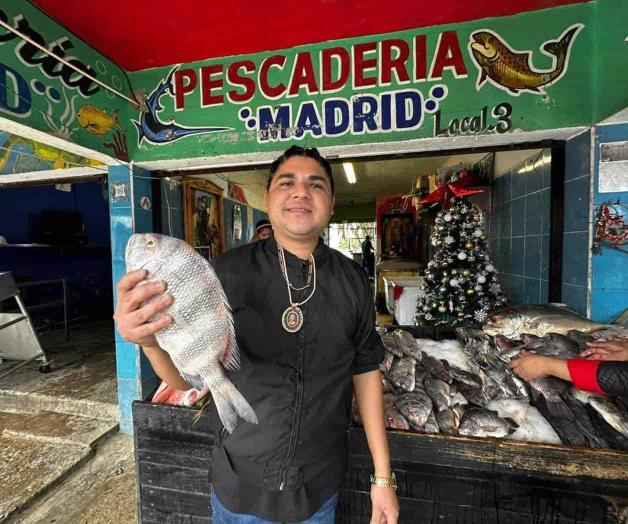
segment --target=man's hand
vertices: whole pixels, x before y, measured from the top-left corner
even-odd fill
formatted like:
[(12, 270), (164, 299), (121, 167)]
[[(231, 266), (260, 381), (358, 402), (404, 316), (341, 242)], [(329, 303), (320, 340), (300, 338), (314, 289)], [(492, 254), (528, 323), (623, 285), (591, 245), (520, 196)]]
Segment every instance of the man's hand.
[(591, 342), (587, 343), (587, 349), (582, 352), (580, 356), (593, 360), (607, 360), (624, 361), (628, 360), (628, 339), (622, 338), (615, 338), (610, 340)]
[(399, 515), (399, 506), (396, 494), (393, 488), (371, 485), (372, 516), (369, 524), (397, 524)]
[(146, 278), (147, 272), (143, 269), (128, 273), (118, 282), (117, 289), (118, 297), (116, 310), (113, 317), (117, 324), (118, 333), (128, 342), (138, 344), (145, 348), (158, 347), (154, 334), (172, 323), (172, 318), (165, 314), (157, 320), (150, 322), (152, 318), (172, 304), (174, 298), (170, 295), (157, 296), (165, 291), (165, 282), (156, 282), (143, 285), (137, 285)]

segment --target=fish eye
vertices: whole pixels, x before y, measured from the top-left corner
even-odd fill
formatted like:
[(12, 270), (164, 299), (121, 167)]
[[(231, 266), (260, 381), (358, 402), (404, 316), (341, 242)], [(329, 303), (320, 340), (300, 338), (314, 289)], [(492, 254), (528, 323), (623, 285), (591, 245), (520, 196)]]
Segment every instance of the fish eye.
[(146, 246), (149, 248), (153, 248), (157, 245), (157, 241), (153, 238), (148, 238), (146, 241)]

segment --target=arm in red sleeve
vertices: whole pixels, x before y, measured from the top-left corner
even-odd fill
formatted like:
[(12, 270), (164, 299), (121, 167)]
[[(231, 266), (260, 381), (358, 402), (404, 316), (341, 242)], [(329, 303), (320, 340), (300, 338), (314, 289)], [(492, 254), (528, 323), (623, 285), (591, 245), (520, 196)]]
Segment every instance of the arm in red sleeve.
[(569, 372), (573, 383), (576, 388), (586, 391), (598, 393), (604, 393), (599, 384), (598, 385), (597, 374), (598, 368), (601, 363), (602, 362), (598, 360), (571, 359), (567, 361), (567, 363)]

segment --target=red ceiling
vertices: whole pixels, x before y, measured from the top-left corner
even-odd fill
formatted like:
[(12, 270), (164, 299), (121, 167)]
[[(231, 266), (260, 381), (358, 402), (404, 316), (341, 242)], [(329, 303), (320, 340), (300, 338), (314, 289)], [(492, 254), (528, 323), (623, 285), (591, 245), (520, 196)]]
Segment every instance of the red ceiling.
[(253, 53), (348, 37), (353, 37), (510, 14), (585, 1), (581, 0), (291, 0), (275, 0), (268, 2), (245, 0), (30, 0), (36, 5), (109, 58), (127, 70), (136, 70), (215, 57)]

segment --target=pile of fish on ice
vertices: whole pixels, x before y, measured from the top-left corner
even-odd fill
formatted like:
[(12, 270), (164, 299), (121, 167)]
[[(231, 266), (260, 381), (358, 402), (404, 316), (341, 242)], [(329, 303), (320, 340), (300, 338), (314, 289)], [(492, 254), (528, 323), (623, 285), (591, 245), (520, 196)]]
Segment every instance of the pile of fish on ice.
[[(409, 332), (402, 329), (387, 330), (379, 328), (386, 351), (384, 360), (381, 365), (386, 426), (390, 429), (480, 437), (501, 437), (525, 441), (605, 448), (628, 449), (628, 407), (623, 401), (576, 390), (568, 382), (550, 377), (525, 383), (508, 369), (508, 364), (522, 349), (565, 359), (577, 357), (594, 331), (596, 336), (628, 336), (628, 329), (617, 327), (605, 327), (553, 306), (520, 306), (503, 310), (491, 316), (483, 330), (460, 328), (456, 330), (458, 340), (435, 341), (423, 338), (415, 339)], [(354, 408), (354, 419), (359, 422), (358, 410)]]

